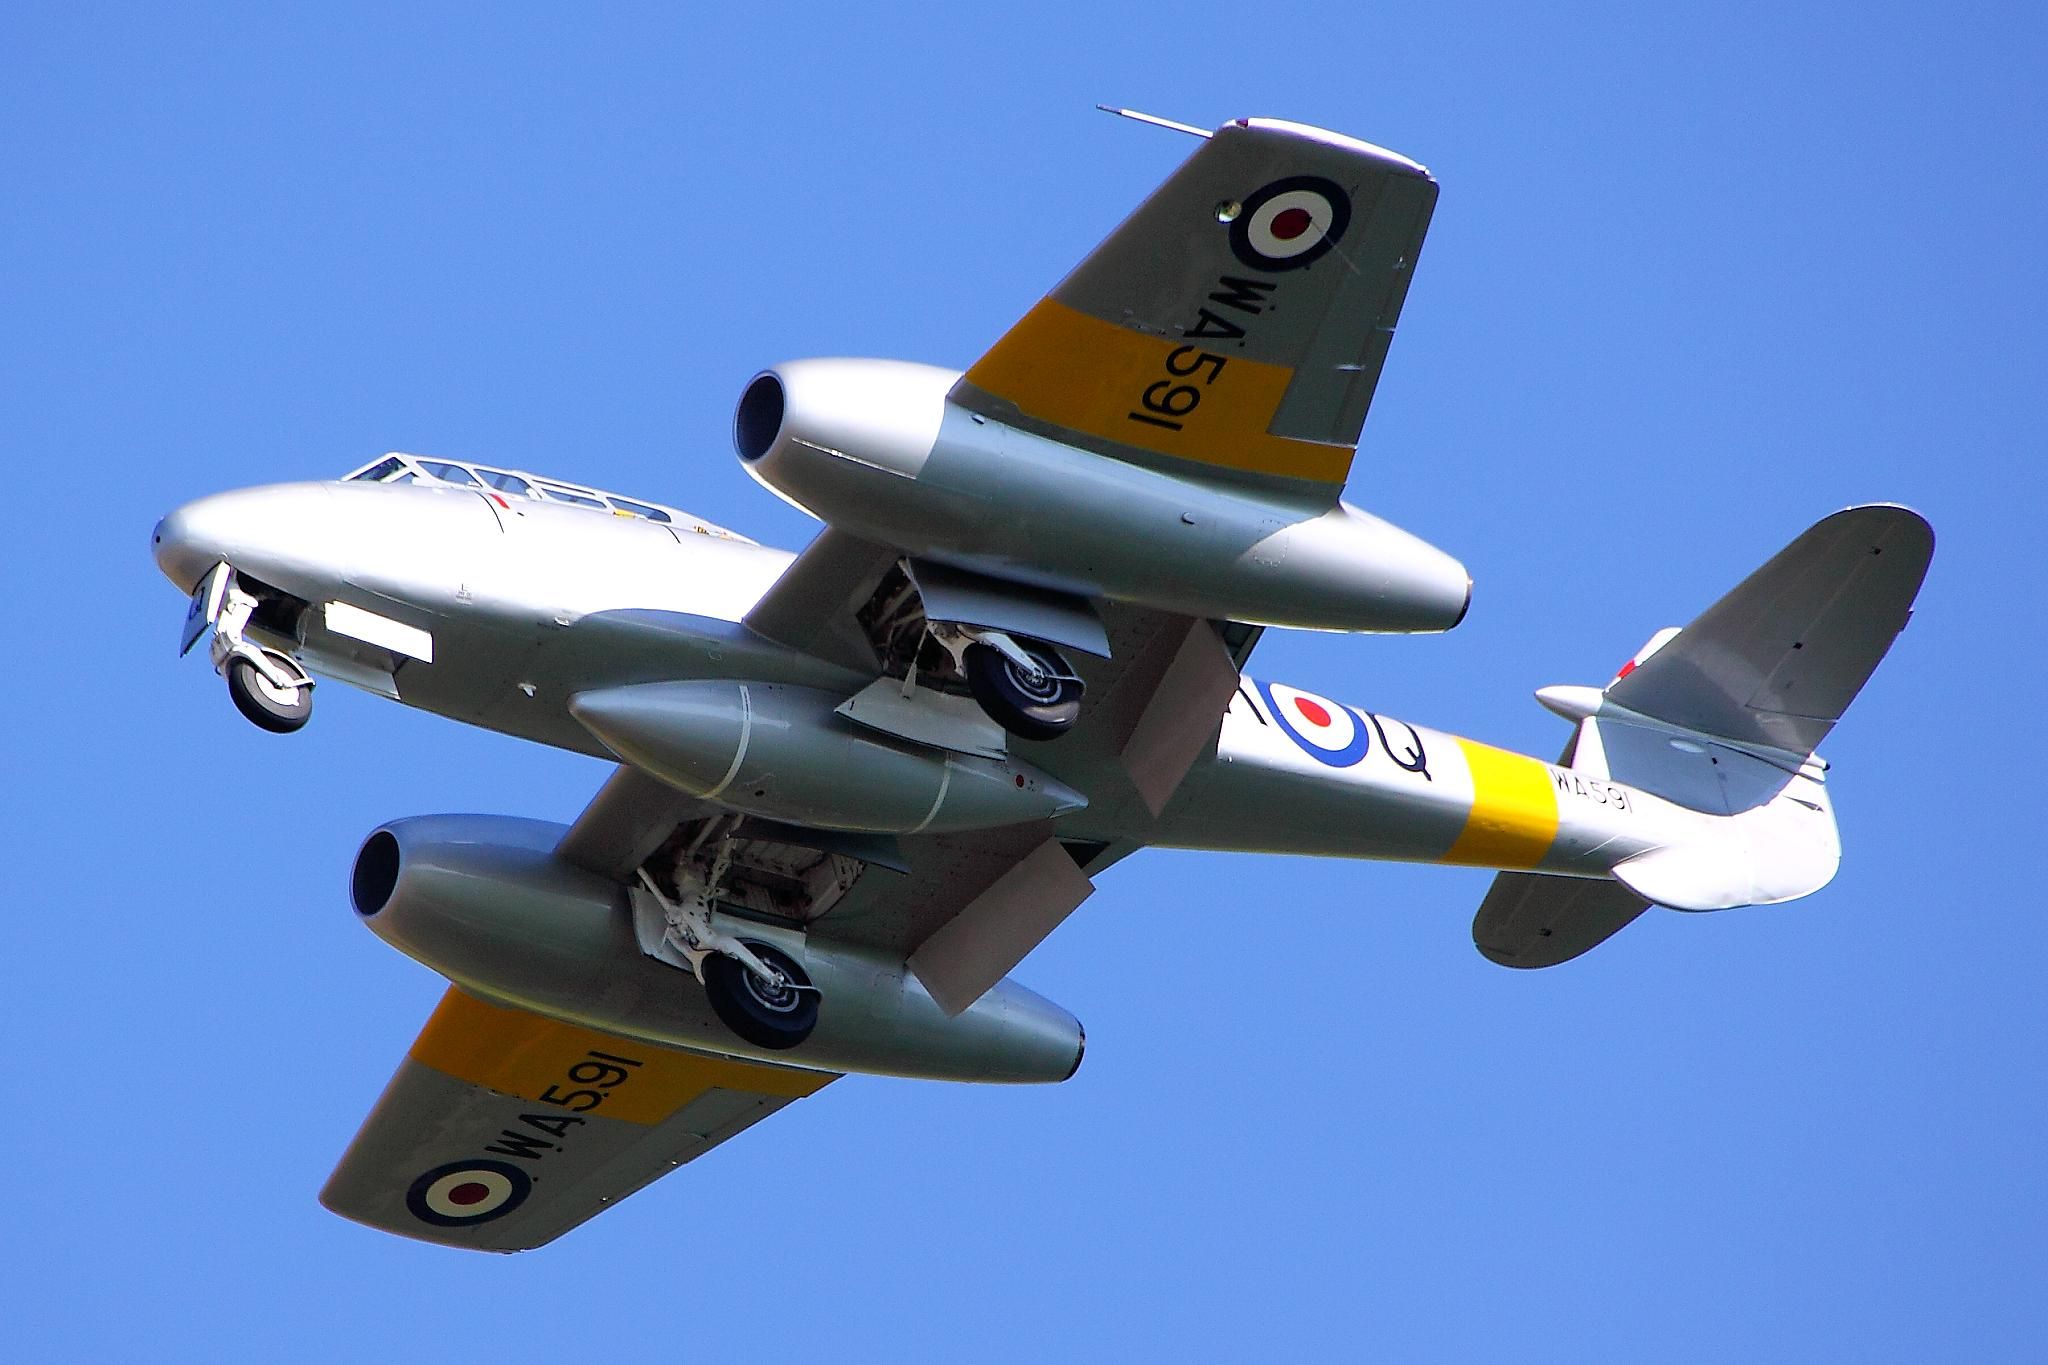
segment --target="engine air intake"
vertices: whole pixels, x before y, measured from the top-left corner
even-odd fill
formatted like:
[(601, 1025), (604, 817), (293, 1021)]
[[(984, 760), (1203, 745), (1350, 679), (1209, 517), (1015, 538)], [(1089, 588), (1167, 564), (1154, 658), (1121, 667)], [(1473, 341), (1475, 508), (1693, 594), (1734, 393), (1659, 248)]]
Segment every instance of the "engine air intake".
[(352, 902), (357, 913), (367, 919), (375, 916), (387, 905), (396, 886), (401, 864), (400, 846), (395, 836), (387, 830), (378, 830), (366, 840), (355, 861), (351, 881)]
[(734, 434), (736, 449), (742, 460), (750, 463), (757, 460), (768, 451), (782, 427), (785, 414), (785, 395), (783, 383), (773, 372), (767, 372), (756, 377), (744, 391), (735, 413)]

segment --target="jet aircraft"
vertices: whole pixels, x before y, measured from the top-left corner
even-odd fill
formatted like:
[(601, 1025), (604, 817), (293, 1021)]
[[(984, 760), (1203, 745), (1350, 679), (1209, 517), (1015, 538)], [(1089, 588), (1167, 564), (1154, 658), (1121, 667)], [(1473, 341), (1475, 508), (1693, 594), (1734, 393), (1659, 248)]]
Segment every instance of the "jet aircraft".
[(1904, 626), (1933, 550), (1929, 526), (1900, 506), (1860, 506), (1823, 518), (1682, 630), (1662, 630), (1604, 687), (1546, 687), (1538, 698), (1574, 726), (1559, 762), (1524, 757), (1241, 671), (1264, 629), (1435, 633), (1464, 617), (1472, 584), (1457, 559), (1340, 496), (1437, 197), (1425, 168), (1386, 149), (1300, 124), (1249, 118), (1219, 128), (1090, 256), (964, 372), (877, 359), (805, 359), (764, 370), (739, 395), (732, 437), (747, 473), (825, 524), (794, 556), (655, 502), (471, 461), (388, 454), (340, 480), (247, 488), (182, 505), (155, 528), (156, 562), (191, 600), (182, 647), (202, 641), (244, 715), (277, 733), (306, 724), (318, 675), (487, 729), (616, 761), (619, 768), (572, 824), (453, 814), (395, 820), (370, 833), (352, 866), (351, 903), (367, 927), (452, 983), (320, 1196), (339, 1215), (423, 1241), (502, 1252), (536, 1247), (846, 1072), (986, 1082), (1061, 1082), (1082, 1062), (1082, 1024), (1009, 976), (1115, 863), (1147, 845), (1461, 864), (1498, 870), (1472, 926), (1478, 951), (1508, 967), (1549, 967), (1591, 949), (1654, 905), (1694, 912), (1790, 900), (1825, 886), (1840, 858), (1820, 744)]

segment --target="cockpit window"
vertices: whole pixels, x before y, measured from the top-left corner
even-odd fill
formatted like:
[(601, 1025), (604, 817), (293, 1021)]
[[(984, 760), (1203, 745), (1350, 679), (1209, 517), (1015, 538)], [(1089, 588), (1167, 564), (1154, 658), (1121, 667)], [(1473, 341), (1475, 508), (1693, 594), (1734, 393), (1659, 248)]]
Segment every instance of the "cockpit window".
[(477, 478), (471, 471), (460, 465), (447, 462), (421, 460), (420, 467), (439, 481), (473, 487), (480, 486)]
[(384, 459), (350, 476), (349, 481), (390, 482), (393, 476), (407, 469), (405, 461), (397, 456), (389, 456)]
[(501, 494), (517, 499), (567, 504), (608, 513), (614, 516), (642, 519), (707, 536), (753, 544), (748, 538), (670, 508), (559, 481), (467, 462), (427, 459), (402, 452), (391, 453), (343, 477), (343, 481), (389, 484), (445, 485), (473, 489), (504, 507), (512, 507)]
[(478, 467), (477, 472), (489, 486), (500, 491), (527, 497), (537, 496), (528, 480), (516, 474), (486, 467)]
[(568, 502), (576, 505), (605, 510), (607, 505), (599, 498), (564, 485), (545, 480), (539, 480), (538, 485), (549, 500)]
[(608, 495), (607, 500), (615, 510), (624, 512), (653, 521), (663, 523), (670, 523), (673, 519), (667, 511), (647, 504), (637, 502), (614, 495)]

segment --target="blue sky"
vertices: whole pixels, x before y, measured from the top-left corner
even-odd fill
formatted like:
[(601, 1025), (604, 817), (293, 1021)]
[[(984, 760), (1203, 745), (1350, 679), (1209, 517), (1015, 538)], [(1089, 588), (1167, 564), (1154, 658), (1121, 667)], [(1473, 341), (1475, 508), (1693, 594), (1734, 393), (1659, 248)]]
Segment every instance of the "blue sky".
[[(1190, 4), (1005, 10), (734, 7), (10, 7), (0, 25), (0, 422), (10, 480), (0, 555), (18, 605), (4, 690), (8, 875), (0, 980), (11, 1027), (0, 1319), (22, 1359), (730, 1358), (745, 1350), (812, 1359), (2031, 1359), (2048, 1331), (2040, 892), (2041, 494), (2043, 20), (2034, 6), (1234, 6)], [(201, 662), (172, 658), (181, 602), (146, 555), (150, 524), (177, 501), (240, 484), (335, 475), (389, 448), (489, 459), (645, 494), (794, 547), (812, 528), (739, 472), (725, 434), (739, 387), (773, 360), (848, 352), (967, 364), (1189, 151), (1186, 140), (1091, 112), (1100, 99), (1207, 125), (1249, 113), (1319, 122), (1430, 164), (1444, 193), (1351, 482), (1351, 498), (1459, 554), (1478, 580), (1470, 619), (1445, 638), (1268, 637), (1254, 671), (1546, 756), (1565, 739), (1529, 689), (1602, 679), (1658, 627), (1684, 620), (1815, 518), (1855, 500), (1905, 500), (1932, 518), (1940, 548), (1915, 621), (1828, 747), (1848, 854), (1834, 886), (1796, 906), (1695, 917), (1655, 912), (1590, 957), (1550, 973), (1503, 972), (1469, 946), (1483, 873), (1152, 852), (1124, 864), (1019, 974), (1086, 1020), (1088, 1063), (1066, 1086), (1002, 1091), (859, 1079), (839, 1084), (538, 1254), (479, 1258), (384, 1238), (324, 1214), (313, 1195), (439, 993), (438, 980), (351, 922), (343, 879), (359, 837), (386, 817), (455, 809), (571, 818), (605, 770), (328, 686), (312, 727), (284, 741), (247, 726)]]

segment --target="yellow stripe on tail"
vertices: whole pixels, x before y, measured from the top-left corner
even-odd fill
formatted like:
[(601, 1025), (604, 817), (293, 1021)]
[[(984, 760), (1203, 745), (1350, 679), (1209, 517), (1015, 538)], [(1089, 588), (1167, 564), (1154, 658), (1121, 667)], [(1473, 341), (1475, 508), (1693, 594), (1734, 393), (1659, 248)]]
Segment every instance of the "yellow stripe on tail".
[(1552, 777), (1546, 765), (1525, 756), (1460, 738), (1458, 742), (1471, 772), (1474, 800), (1463, 831), (1440, 862), (1503, 869), (1523, 869), (1536, 867), (1552, 848), (1560, 824)]

